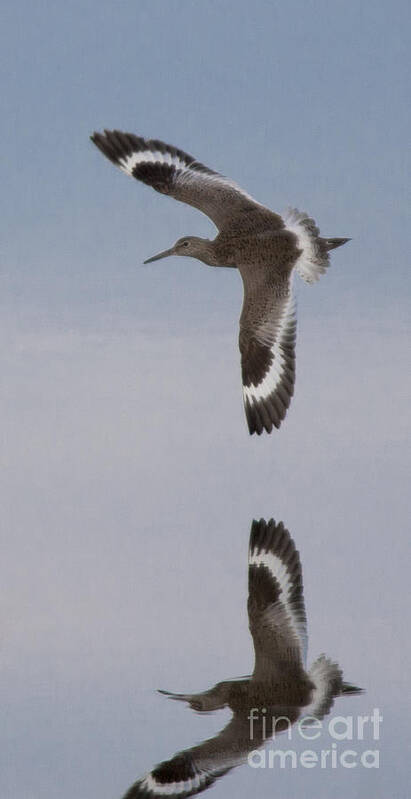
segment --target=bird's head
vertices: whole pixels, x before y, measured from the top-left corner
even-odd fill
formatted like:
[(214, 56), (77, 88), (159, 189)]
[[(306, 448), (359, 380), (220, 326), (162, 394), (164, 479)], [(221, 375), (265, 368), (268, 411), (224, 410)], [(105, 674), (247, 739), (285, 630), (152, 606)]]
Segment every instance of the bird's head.
[(159, 253), (144, 261), (145, 264), (173, 255), (194, 257), (208, 264), (213, 263), (209, 260), (212, 258), (212, 243), (207, 239), (203, 239), (199, 237), (191, 236), (186, 236), (177, 240), (177, 242), (170, 248)]

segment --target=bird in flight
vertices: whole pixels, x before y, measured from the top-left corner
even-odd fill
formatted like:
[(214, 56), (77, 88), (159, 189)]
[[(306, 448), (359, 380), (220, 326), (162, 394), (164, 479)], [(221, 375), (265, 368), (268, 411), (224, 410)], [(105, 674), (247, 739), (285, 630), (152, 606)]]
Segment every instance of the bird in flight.
[(300, 558), (293, 541), (283, 524), (262, 520), (252, 522), (248, 561), (248, 579), (249, 585), (248, 608), (249, 624), (255, 651), (255, 664), (252, 676), (220, 682), (210, 689), (196, 694), (176, 694), (160, 691), (173, 699), (187, 702), (191, 708), (199, 712), (208, 712), (228, 707), (233, 715), (226, 727), (215, 736), (161, 763), (131, 786), (123, 799), (137, 799), (141, 797), (190, 797), (205, 790), (232, 769), (244, 763), (271, 738), (287, 730), (298, 721), (303, 726), (322, 719), (329, 713), (337, 696), (362, 692), (359, 688), (345, 682), (340, 667), (323, 654), (306, 670), (307, 629)]
[(347, 242), (348, 238), (322, 238), (313, 219), (303, 212), (290, 208), (283, 217), (259, 203), (231, 180), (205, 166), (190, 155), (159, 140), (141, 138), (133, 134), (106, 130), (103, 134), (96, 132), (90, 138), (104, 155), (127, 174), (151, 186), (158, 191), (197, 208), (209, 217), (218, 228), (218, 235), (212, 240), (191, 236), (182, 237), (170, 248), (146, 260), (149, 263), (171, 255), (191, 256), (210, 266), (238, 268), (243, 281), (244, 297), (240, 321), (239, 345), (241, 356), (243, 399), (250, 434), (271, 433), (273, 426), (279, 428), (289, 406), (294, 389), (295, 364), (296, 312), (292, 288), (293, 275), (295, 271), (308, 283), (316, 282), (329, 264), (329, 251)]

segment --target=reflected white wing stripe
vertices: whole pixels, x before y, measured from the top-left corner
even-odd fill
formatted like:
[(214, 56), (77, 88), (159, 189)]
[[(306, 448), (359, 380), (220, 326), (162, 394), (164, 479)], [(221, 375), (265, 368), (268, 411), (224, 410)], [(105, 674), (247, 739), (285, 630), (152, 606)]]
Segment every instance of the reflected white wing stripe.
[(292, 627), (301, 646), (301, 649), (304, 665), (306, 662), (308, 641), (305, 624), (301, 622), (295, 614), (293, 606), (290, 603), (290, 597), (293, 586), (293, 581), (286, 564), (276, 555), (270, 551), (261, 551), (253, 550), (249, 556), (249, 565), (259, 566), (262, 565), (267, 568), (279, 585), (281, 593), (280, 600), (283, 604)]
[(282, 596), (281, 599), (285, 602), (288, 602), (292, 586), (292, 581), (287, 567), (279, 557), (270, 551), (263, 551), (259, 552), (255, 551), (250, 554), (249, 561), (249, 565), (253, 565), (258, 566), (262, 565), (266, 567), (279, 584)]
[(202, 777), (198, 775), (191, 779), (184, 781), (168, 783), (161, 783), (156, 781), (152, 774), (148, 774), (141, 782), (141, 787), (151, 792), (155, 795), (171, 796), (196, 791), (205, 782), (206, 776)]

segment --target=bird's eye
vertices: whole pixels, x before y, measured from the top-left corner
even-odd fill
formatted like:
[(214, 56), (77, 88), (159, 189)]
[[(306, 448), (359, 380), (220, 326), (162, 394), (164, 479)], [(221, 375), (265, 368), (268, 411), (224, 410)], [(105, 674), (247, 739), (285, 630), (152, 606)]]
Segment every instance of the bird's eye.
[(188, 241), (184, 241), (183, 244), (184, 247), (186, 247), (190, 244), (189, 243)]

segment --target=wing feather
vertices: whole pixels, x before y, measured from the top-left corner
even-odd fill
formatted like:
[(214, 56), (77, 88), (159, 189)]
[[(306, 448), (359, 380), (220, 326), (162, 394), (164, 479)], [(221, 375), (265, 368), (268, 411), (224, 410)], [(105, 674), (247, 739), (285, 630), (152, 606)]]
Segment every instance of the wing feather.
[(261, 434), (264, 428), (269, 434), (274, 426), (279, 428), (286, 414), (294, 391), (295, 375), (296, 305), (292, 290), (292, 278), (290, 274), (275, 283), (265, 269), (259, 280), (249, 271), (239, 267), (244, 283), (244, 300), (240, 323), (239, 345), (241, 354), (243, 393), (243, 400), (250, 433)]
[(303, 594), (302, 571), (298, 552), (290, 535), (281, 522), (277, 524), (272, 519), (268, 523), (262, 520), (253, 522), (250, 537), (249, 560), (249, 593), (248, 606), (250, 629), (253, 638), (255, 651), (255, 666), (253, 679), (260, 679), (266, 682), (278, 675), (300, 674), (305, 666), (307, 645), (307, 635), (306, 618)]
[[(189, 154), (173, 146), (159, 140), (142, 138), (130, 133), (106, 130), (103, 134), (96, 132), (90, 138), (104, 155), (127, 174), (151, 186), (156, 190), (195, 207), (210, 217), (220, 231), (226, 225), (231, 224), (236, 217), (240, 216), (242, 229), (269, 224), (271, 228), (284, 228), (284, 223), (281, 217), (260, 204), (232, 180), (210, 169)], [(258, 215), (254, 221), (253, 211), (258, 211)]]
[(166, 796), (181, 799), (195, 795), (205, 790), (234, 767), (241, 765), (246, 759), (248, 752), (260, 745), (261, 741), (250, 740), (248, 713), (248, 708), (244, 713), (235, 715), (219, 734), (190, 749), (180, 752), (171, 759), (161, 763), (148, 774), (133, 785), (122, 799), (137, 799), (141, 797), (162, 798)]

